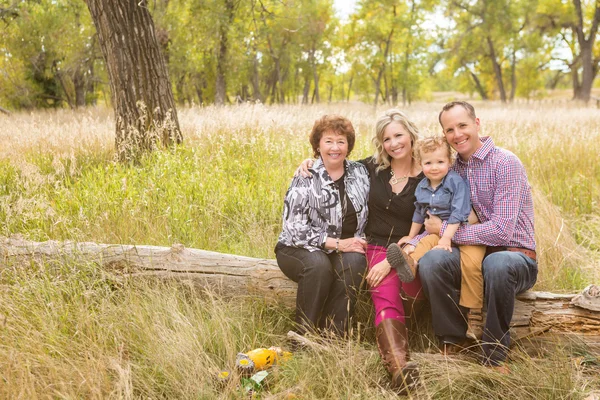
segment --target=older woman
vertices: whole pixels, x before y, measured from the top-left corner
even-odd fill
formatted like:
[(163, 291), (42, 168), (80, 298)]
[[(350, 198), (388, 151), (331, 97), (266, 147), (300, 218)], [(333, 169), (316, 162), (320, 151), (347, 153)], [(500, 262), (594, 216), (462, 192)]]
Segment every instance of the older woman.
[[(389, 244), (398, 242), (410, 229), (415, 208), (415, 189), (424, 176), (413, 154), (414, 145), (418, 138), (418, 130), (405, 114), (396, 109), (390, 109), (377, 119), (373, 141), (376, 149), (374, 156), (358, 161), (367, 167), (370, 176), (369, 215), (366, 233), (368, 239), (367, 256), (369, 271), (366, 277), (375, 309), (376, 340), (383, 362), (391, 375), (393, 387), (403, 388), (410, 384), (416, 375), (416, 365), (409, 361), (407, 330), (405, 324), (406, 315), (401, 295), (402, 291), (409, 299), (421, 298), (421, 284), (418, 278), (409, 283), (402, 283), (386, 259), (386, 249)], [(311, 165), (308, 159), (302, 166)], [(305, 170), (302, 174), (307, 175)]]
[(326, 115), (315, 122), (309, 139), (316, 159), (311, 171), (315, 178), (310, 179), (300, 176), (294, 178), (286, 194), (283, 213), (283, 228), (275, 249), (278, 265), (285, 275), (298, 283), (296, 307), (296, 323), (301, 333), (318, 329), (327, 329), (343, 335), (348, 327), (348, 322), (354, 311), (357, 293), (366, 265), (366, 242), (362, 237), (367, 221), (367, 199), (369, 191), (368, 172), (364, 165), (346, 159), (354, 147), (355, 133), (350, 121), (340, 116)]

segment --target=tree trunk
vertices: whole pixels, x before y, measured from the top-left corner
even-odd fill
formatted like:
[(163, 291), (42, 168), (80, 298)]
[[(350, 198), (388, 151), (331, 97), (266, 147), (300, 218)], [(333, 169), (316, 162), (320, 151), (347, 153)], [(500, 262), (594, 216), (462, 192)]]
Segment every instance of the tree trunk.
[(310, 90), (310, 80), (308, 74), (305, 74), (305, 78), (303, 90), (302, 104), (308, 104), (308, 98)]
[[(54, 260), (61, 262), (96, 262), (105, 270), (118, 278), (176, 279), (212, 289), (227, 297), (254, 296), (294, 306), (296, 295), (297, 284), (290, 280), (280, 271), (275, 260), (253, 258), (185, 248), (181, 244), (168, 247), (65, 242), (33, 242), (12, 238), (0, 240), (0, 258), (4, 267), (28, 266), (32, 262), (48, 262)], [(600, 288), (591, 284), (582, 294), (556, 294), (545, 292), (527, 292), (518, 296), (511, 324), (513, 339), (518, 340), (535, 336), (542, 333), (577, 333), (581, 339), (594, 338), (596, 346), (600, 331)]]
[(196, 76), (196, 82), (194, 86), (197, 98), (198, 98), (199, 105), (204, 105), (204, 90), (206, 87), (206, 80), (203, 72)]
[(575, 8), (577, 18), (577, 22), (572, 29), (577, 39), (580, 50), (582, 73), (581, 82), (578, 88), (574, 87), (575, 98), (584, 102), (587, 104), (590, 100), (593, 83), (595, 76), (595, 69), (593, 53), (594, 44), (600, 21), (600, 2), (595, 1), (595, 8), (589, 30), (588, 37), (585, 37), (584, 28), (584, 13), (582, 9), (581, 0), (573, 0), (573, 4)]
[[(382, 58), (383, 60), (379, 70), (377, 78), (375, 81), (375, 91), (376, 89), (375, 96), (374, 104), (376, 107), (378, 102), (380, 91), (380, 86), (381, 80), (386, 69), (386, 62), (391, 42), (394, 32), (394, 28), (392, 28), (389, 33), (386, 41), (383, 56)], [(396, 9), (394, 5), (393, 11), (394, 17), (396, 14)]]
[(142, 152), (152, 150), (160, 143), (164, 146), (182, 142), (182, 136), (179, 126), (175, 103), (164, 59), (156, 38), (154, 24), (148, 9), (146, 0), (126, 0), (120, 1), (98, 0), (86, 0), (96, 29), (110, 80), (110, 84), (116, 119), (116, 149), (118, 159), (122, 161), (136, 159)]
[(506, 93), (503, 80), (501, 67), (497, 60), (495, 51), (493, 43), (490, 36), (486, 37), (488, 48), (490, 52), (489, 56), (491, 63), (492, 63), (499, 92), (502, 103), (506, 103), (507, 101)]
[(285, 95), (284, 82), (286, 77), (281, 73), (281, 65), (278, 57), (277, 69), (278, 67), (278, 79), (279, 99), (279, 103), (281, 104), (285, 104)]
[(351, 91), (353, 80), (354, 75), (352, 74), (349, 81), (348, 89), (347, 93), (346, 102), (349, 102), (351, 94)]
[(388, 82), (387, 75), (384, 70), (383, 78), (384, 84), (384, 92), (382, 100), (383, 100), (383, 103), (388, 103), (389, 105), (389, 87)]
[(233, 0), (225, 0), (225, 14), (226, 20), (220, 21), (219, 30), (219, 48), (217, 58), (217, 71), (216, 82), (215, 105), (224, 105), (226, 102), (226, 90), (227, 92), (226, 76), (228, 53), (228, 33), (234, 17), (234, 8), (235, 6)]
[(62, 89), (66, 98), (67, 104), (68, 104), (70, 109), (74, 109), (75, 107), (71, 98), (69, 91), (64, 82), (63, 75), (62, 71), (57, 70), (56, 66), (54, 64), (52, 68), (52, 69), (57, 80), (59, 82)]
[(511, 56), (511, 89), (509, 97), (511, 103), (513, 102), (516, 94), (516, 87), (517, 83), (516, 72), (516, 52), (514, 48), (513, 48)]
[(75, 108), (85, 107), (86, 103), (86, 88), (87, 84), (84, 75), (81, 70), (79, 66), (73, 74), (73, 83), (75, 91)]
[(571, 76), (573, 92), (573, 100), (575, 100), (580, 99), (581, 93), (581, 86), (579, 82), (578, 63), (573, 63), (570, 65), (571, 69)]
[(470, 75), (474, 82), (477, 91), (483, 100), (488, 100), (488, 97), (486, 91), (481, 82), (477, 76), (474, 72), (467, 68), (468, 71)]
[[(89, 104), (95, 106), (97, 103), (97, 95), (95, 89), (95, 81), (96, 81), (94, 64), (95, 66), (95, 61), (94, 50), (92, 53), (87, 63), (86, 62), (86, 67), (88, 71), (88, 75), (86, 81), (86, 93), (90, 93)], [(95, 38), (94, 36), (92, 47), (95, 47)]]
[(314, 59), (313, 61), (312, 69), (313, 71), (313, 77), (315, 88), (315, 99), (316, 103), (320, 103), (319, 83), (319, 76), (318, 74), (316, 65), (314, 63)]
[(589, 41), (587, 41), (580, 45), (581, 52), (582, 70), (581, 82), (580, 84), (577, 99), (582, 101), (587, 104), (590, 100), (593, 83), (595, 77), (593, 73), (593, 57), (592, 50), (593, 50)]
[(255, 101), (257, 100), (264, 104), (264, 99), (262, 94), (260, 90), (259, 75), (259, 65), (258, 61), (256, 45), (254, 43), (253, 48), (253, 66), (252, 83), (253, 97)]
[(378, 105), (380, 90), (380, 83), (382, 74), (382, 70), (381, 68), (375, 81), (374, 80), (375, 86), (375, 91), (374, 106), (376, 106)]

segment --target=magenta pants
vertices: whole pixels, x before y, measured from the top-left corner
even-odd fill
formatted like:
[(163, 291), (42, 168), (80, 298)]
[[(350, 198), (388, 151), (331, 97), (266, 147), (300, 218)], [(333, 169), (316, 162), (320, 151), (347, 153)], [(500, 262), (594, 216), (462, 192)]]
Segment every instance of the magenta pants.
[[(375, 326), (385, 319), (393, 318), (405, 323), (405, 313), (402, 301), (401, 291), (407, 296), (413, 298), (423, 298), (421, 282), (418, 276), (411, 283), (405, 283), (401, 282), (396, 273), (395, 269), (391, 269), (390, 273), (386, 276), (378, 286), (374, 288), (370, 288), (371, 297), (375, 308)], [(369, 244), (367, 250), (368, 269), (370, 270), (376, 264), (385, 259), (386, 255), (386, 248), (381, 246), (373, 245)]]

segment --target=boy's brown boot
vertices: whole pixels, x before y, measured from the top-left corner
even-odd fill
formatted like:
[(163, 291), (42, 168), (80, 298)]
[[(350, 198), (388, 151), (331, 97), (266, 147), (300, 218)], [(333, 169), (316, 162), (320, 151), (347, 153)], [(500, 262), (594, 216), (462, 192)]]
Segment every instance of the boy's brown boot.
[(478, 341), (482, 339), (483, 333), (483, 318), (481, 309), (470, 309), (467, 316), (467, 323), (468, 325), (466, 333), (466, 337)]
[(389, 263), (396, 271), (399, 278), (402, 282), (410, 282), (415, 279), (417, 266), (414, 260), (399, 247), (396, 243), (393, 243), (388, 246), (386, 254), (386, 258)]

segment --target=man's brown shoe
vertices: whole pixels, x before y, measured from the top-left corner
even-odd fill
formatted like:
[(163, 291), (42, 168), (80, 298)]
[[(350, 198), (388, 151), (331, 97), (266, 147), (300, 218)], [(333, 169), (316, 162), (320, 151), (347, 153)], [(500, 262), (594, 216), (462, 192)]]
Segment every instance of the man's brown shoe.
[(481, 309), (470, 309), (467, 316), (467, 329), (466, 334), (467, 338), (478, 341), (482, 339), (483, 333), (483, 318), (482, 314)]
[(510, 375), (510, 370), (508, 366), (504, 364), (502, 364), (500, 365), (488, 366), (490, 369), (500, 374), (505, 375)]
[(469, 352), (472, 356), (472, 353), (477, 349), (472, 346), (476, 343), (467, 337), (459, 343), (443, 342), (440, 351), (441, 355), (450, 356), (461, 354), (469, 355)]
[(443, 343), (442, 347), (440, 350), (441, 354), (445, 356), (451, 356), (459, 354), (460, 352), (464, 350), (464, 349), (465, 348), (458, 344), (450, 343)]

